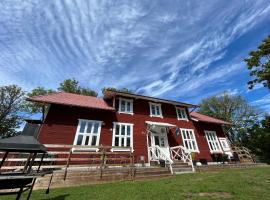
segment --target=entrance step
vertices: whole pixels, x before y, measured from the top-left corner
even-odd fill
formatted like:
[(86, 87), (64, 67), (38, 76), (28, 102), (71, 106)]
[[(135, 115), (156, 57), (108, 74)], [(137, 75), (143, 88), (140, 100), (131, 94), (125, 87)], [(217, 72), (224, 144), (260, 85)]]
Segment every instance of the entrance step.
[(189, 164), (184, 162), (180, 160), (174, 160), (174, 163), (172, 165), (173, 172), (174, 174), (189, 173), (193, 172), (192, 169), (192, 168)]

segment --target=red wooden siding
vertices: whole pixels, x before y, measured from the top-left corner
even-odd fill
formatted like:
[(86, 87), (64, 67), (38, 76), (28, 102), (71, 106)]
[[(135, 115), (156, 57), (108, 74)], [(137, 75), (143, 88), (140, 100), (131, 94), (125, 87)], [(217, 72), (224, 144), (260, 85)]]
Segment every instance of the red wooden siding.
[[(220, 125), (201, 123), (190, 121), (178, 120), (175, 107), (169, 104), (161, 104), (163, 118), (155, 117), (150, 117), (150, 110), (148, 101), (136, 99), (133, 104), (134, 115), (126, 114), (121, 114), (117, 112), (103, 110), (91, 109), (67, 106), (59, 105), (51, 105), (51, 106), (46, 118), (45, 123), (42, 127), (39, 138), (40, 142), (45, 144), (73, 144), (74, 139), (78, 123), (78, 119), (98, 120), (103, 121), (101, 128), (100, 141), (99, 145), (105, 145), (112, 146), (113, 126), (113, 122), (122, 122), (134, 124), (133, 131), (133, 143), (135, 158), (135, 162), (139, 160), (139, 156), (143, 155), (147, 162), (148, 156), (146, 130), (146, 126), (145, 121), (164, 122), (173, 124), (180, 128), (194, 129), (194, 132), (197, 140), (198, 146), (200, 152), (197, 156), (198, 159), (203, 158), (210, 161), (211, 157), (208, 145), (205, 137), (204, 130), (212, 130), (216, 131), (218, 136), (224, 136)], [(181, 133), (177, 137), (175, 133), (175, 129), (172, 129), (168, 135), (169, 146), (182, 145), (182, 140)], [(118, 109), (118, 101), (116, 101), (116, 109)]]

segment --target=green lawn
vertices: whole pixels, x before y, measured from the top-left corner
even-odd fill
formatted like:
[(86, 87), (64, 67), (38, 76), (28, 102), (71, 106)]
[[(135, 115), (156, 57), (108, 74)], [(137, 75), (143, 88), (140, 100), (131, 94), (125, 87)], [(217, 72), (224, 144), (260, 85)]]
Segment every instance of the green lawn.
[[(126, 199), (136, 199), (140, 200), (155, 199), (194, 199), (198, 200), (207, 199), (241, 199), (245, 200), (252, 199), (270, 199), (270, 167), (264, 168), (238, 169), (227, 170), (220, 172), (187, 174), (179, 175), (169, 178), (158, 180), (145, 181), (125, 182), (109, 184), (64, 188), (56, 189), (51, 189), (50, 194), (46, 195), (44, 190), (33, 191), (32, 200), (40, 199), (65, 200), (76, 199), (74, 200), (85, 199), (106, 199), (111, 200), (115, 199), (119, 200)], [(0, 196), (0, 199), (14, 199), (14, 196)]]

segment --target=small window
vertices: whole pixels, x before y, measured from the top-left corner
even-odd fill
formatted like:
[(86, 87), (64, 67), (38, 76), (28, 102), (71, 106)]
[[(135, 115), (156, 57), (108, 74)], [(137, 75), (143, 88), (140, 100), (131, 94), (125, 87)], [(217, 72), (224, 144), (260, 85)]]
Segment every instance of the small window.
[(218, 152), (216, 153), (222, 152), (221, 146), (220, 145), (215, 131), (205, 131), (206, 138), (209, 146), (210, 152), (213, 153)]
[(160, 118), (164, 117), (162, 115), (161, 104), (153, 103), (149, 103), (150, 107), (150, 116), (153, 117), (162, 117)]
[(123, 147), (132, 147), (133, 145), (133, 124), (121, 123), (115, 122), (114, 125), (113, 133), (113, 137), (112, 146)]
[(176, 107), (176, 111), (178, 120), (188, 120), (188, 115), (187, 117), (186, 109), (184, 108), (180, 108)]
[(181, 129), (181, 131), (184, 147), (193, 152), (198, 152), (198, 150), (199, 152), (197, 143), (193, 129)]
[(119, 98), (119, 113), (122, 113), (133, 114), (133, 101), (134, 100), (130, 99)]
[(82, 145), (93, 146), (97, 146), (99, 145), (99, 141), (101, 128), (101, 121), (85, 120), (81, 120), (80, 118), (78, 125), (77, 130), (74, 141), (73, 145)]
[(223, 150), (226, 151), (230, 151), (231, 150), (228, 142), (226, 138), (219, 138), (220, 143)]

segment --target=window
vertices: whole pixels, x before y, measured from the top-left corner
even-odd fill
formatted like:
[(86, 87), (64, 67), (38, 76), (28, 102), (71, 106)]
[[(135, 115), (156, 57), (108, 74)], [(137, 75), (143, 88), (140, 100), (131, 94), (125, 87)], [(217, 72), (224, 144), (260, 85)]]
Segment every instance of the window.
[(162, 115), (161, 104), (153, 103), (149, 103), (150, 107), (150, 116), (153, 117), (161, 117), (162, 119)]
[(131, 99), (127, 99), (119, 98), (119, 113), (124, 113), (133, 114), (133, 100)]
[(208, 143), (209, 147), (211, 153), (220, 152), (222, 152), (221, 147), (220, 145), (215, 131), (205, 131), (206, 138)]
[(75, 136), (74, 145), (84, 145), (93, 146), (97, 146), (99, 145), (99, 141), (101, 128), (101, 121), (85, 120), (80, 119), (79, 122), (77, 129), (76, 135)]
[(180, 108), (176, 107), (176, 111), (178, 120), (188, 120), (188, 115), (187, 117), (186, 109), (184, 108)]
[(193, 152), (199, 152), (198, 147), (195, 136), (193, 129), (181, 129), (181, 131), (184, 147)]
[(133, 145), (133, 124), (124, 123), (120, 123), (116, 122), (114, 124), (113, 133), (113, 137), (112, 146), (119, 147), (132, 147)]
[(228, 142), (226, 138), (219, 138), (220, 143), (223, 150), (226, 151), (230, 151), (230, 147)]

